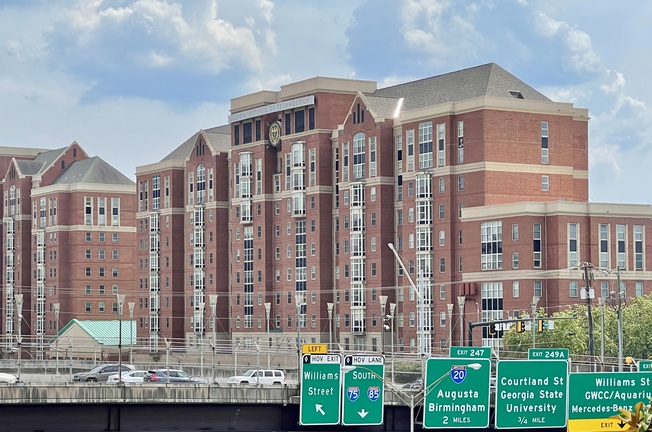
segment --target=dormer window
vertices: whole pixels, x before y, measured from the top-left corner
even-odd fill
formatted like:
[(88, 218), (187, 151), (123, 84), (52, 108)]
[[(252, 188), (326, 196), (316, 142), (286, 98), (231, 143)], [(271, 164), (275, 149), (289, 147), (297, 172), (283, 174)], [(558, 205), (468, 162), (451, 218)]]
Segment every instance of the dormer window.
[(513, 97), (517, 99), (524, 99), (524, 98), (521, 92), (516, 90), (509, 90), (509, 92), (511, 95)]

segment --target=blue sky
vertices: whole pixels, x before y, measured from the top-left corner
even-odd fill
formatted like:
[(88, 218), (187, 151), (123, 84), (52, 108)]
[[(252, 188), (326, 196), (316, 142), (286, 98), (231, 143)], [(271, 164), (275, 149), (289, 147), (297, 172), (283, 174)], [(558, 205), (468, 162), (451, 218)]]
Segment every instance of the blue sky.
[(652, 203), (652, 168), (652, 87), (648, 83), (652, 67), (651, 28), (652, 1), (632, 0), (625, 5), (609, 0), (480, 0), (476, 1), (416, 0), (332, 0), (328, 1), (214, 0), (0, 0), (0, 146), (59, 148), (77, 140), (90, 155), (98, 155), (132, 178), (136, 166), (157, 162), (196, 131), (226, 123), (231, 98), (262, 89), (278, 90), (280, 85), (318, 75), (373, 80), (381, 87), (491, 62), (495, 62), (551, 98), (589, 109), (590, 199), (595, 202)]

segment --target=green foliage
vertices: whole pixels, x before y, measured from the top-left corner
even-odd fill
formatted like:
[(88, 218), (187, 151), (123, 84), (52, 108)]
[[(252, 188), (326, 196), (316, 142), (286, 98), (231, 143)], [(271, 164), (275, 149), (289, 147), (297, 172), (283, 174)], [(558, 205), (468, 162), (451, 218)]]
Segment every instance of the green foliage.
[[(623, 300), (622, 305), (623, 340), (623, 355), (641, 359), (652, 358), (652, 338), (648, 337), (652, 329), (652, 294), (640, 297)], [(551, 317), (564, 317), (577, 316), (576, 320), (555, 320), (554, 329), (536, 333), (536, 347), (544, 347), (569, 348), (571, 355), (588, 355), (588, 323), (587, 304), (582, 304), (570, 306), (566, 310), (554, 313)], [(618, 357), (618, 335), (617, 302), (612, 302), (604, 307), (604, 325), (605, 357)], [(532, 347), (532, 331), (517, 333), (514, 325), (509, 331), (503, 334), (503, 357), (526, 357), (528, 348)], [(592, 311), (596, 355), (600, 355), (602, 338), (601, 329), (602, 314), (601, 309), (594, 301)], [(546, 317), (543, 308), (536, 312), (538, 317)]]
[[(394, 365), (394, 374), (395, 382), (400, 383), (406, 383), (414, 381), (422, 376), (422, 372), (421, 361), (404, 361), (402, 362), (396, 362)], [(388, 367), (386, 367), (386, 374), (388, 371)]]
[[(619, 409), (620, 413), (610, 417), (612, 418), (620, 420), (625, 423), (629, 427), (621, 430), (629, 432), (637, 431), (638, 432), (643, 432), (652, 430), (651, 426), (652, 422), (652, 407), (650, 403), (646, 405), (642, 402), (638, 402), (634, 407), (633, 412), (623, 409)], [(621, 429), (626, 425), (622, 425)]]

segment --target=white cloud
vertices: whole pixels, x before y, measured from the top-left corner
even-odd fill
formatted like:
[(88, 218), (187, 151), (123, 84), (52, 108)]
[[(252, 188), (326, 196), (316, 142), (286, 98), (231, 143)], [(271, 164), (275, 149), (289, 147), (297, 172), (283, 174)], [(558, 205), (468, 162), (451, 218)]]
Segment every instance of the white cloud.
[(605, 93), (610, 94), (615, 93), (621, 91), (624, 87), (626, 82), (623, 74), (622, 73), (610, 70), (606, 70), (609, 77), (613, 76), (612, 82), (608, 84), (602, 84), (599, 88)]

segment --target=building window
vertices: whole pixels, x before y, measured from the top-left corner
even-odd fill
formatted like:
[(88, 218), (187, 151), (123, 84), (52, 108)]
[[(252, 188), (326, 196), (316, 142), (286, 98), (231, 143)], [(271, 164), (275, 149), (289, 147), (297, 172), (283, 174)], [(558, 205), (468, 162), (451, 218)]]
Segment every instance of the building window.
[(634, 258), (635, 266), (635, 270), (643, 270), (643, 262), (644, 264), (643, 257), (643, 238), (644, 240), (643, 231), (643, 225), (634, 225), (634, 248), (635, 260)]
[(443, 231), (439, 231), (439, 246), (444, 246), (445, 244), (445, 231), (441, 230)]
[(445, 181), (444, 177), (440, 177), (438, 181), (439, 185), (439, 192), (441, 193), (445, 192)]
[(512, 294), (514, 298), (518, 298), (520, 295), (520, 285), (519, 281), (513, 281), (512, 288)]
[(616, 224), (617, 249), (617, 265), (620, 270), (626, 269), (626, 229), (625, 225)]
[[(490, 283), (482, 283), (481, 288), (481, 317), (482, 321), (500, 320), (503, 319), (503, 286), (502, 282), (492, 282)], [(498, 348), (500, 345), (500, 337), (498, 332), (489, 333), (488, 328), (484, 327), (482, 331), (483, 333), (483, 346), (489, 346)]]
[(512, 239), (513, 241), (517, 241), (519, 238), (519, 228), (518, 224), (513, 224), (512, 227)]
[(577, 281), (576, 281), (572, 280), (574, 281), (569, 281), (569, 296), (572, 297), (578, 297), (578, 285)]
[(534, 296), (537, 297), (541, 298), (542, 296), (542, 281), (534, 281)]
[(359, 179), (364, 178), (365, 174), (365, 136), (363, 133), (359, 133), (353, 136), (353, 179)]
[(635, 284), (635, 296), (638, 297), (639, 297), (643, 296), (644, 292), (644, 285), (642, 281), (636, 281)]
[(433, 167), (433, 129), (432, 122), (419, 123), (419, 169), (425, 169)]
[(548, 164), (549, 162), (548, 134), (548, 122), (541, 122), (541, 164)]
[(574, 267), (578, 265), (578, 223), (568, 223), (568, 267)]
[(443, 204), (439, 204), (438, 211), (438, 216), (440, 220), (443, 220), (445, 217), (445, 205)]
[(441, 167), (445, 166), (445, 124), (437, 124), (437, 136), (438, 158), (438, 162), (437, 167)]
[(440, 273), (444, 273), (445, 271), (445, 259), (444, 257), (440, 257), (439, 260), (439, 271)]
[(495, 221), (493, 222), (485, 222), (481, 224), (481, 270), (498, 270), (502, 269), (502, 221)]
[(519, 253), (517, 252), (513, 253), (512, 254), (512, 268), (514, 269), (518, 269), (519, 267)]
[(458, 191), (463, 191), (464, 189), (464, 177), (465, 176), (461, 175), (459, 176), (458, 177)]
[(464, 125), (463, 121), (459, 121), (457, 125), (458, 127), (458, 143), (457, 147), (458, 151), (458, 164), (460, 164), (464, 163)]
[(609, 230), (607, 224), (599, 224), (599, 236), (600, 258), (600, 267), (605, 268), (609, 268)]
[(414, 171), (414, 146), (415, 138), (414, 129), (406, 131), (406, 136), (407, 158), (407, 171)]
[(549, 176), (545, 175), (544, 174), (541, 178), (541, 190), (545, 192), (549, 191)]
[(446, 285), (444, 284), (440, 284), (439, 287), (439, 297), (441, 301), (446, 300)]
[(542, 251), (541, 238), (541, 224), (533, 224), (533, 268), (541, 268)]

